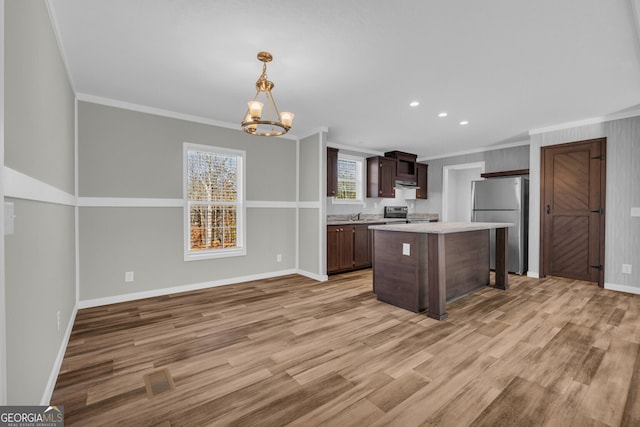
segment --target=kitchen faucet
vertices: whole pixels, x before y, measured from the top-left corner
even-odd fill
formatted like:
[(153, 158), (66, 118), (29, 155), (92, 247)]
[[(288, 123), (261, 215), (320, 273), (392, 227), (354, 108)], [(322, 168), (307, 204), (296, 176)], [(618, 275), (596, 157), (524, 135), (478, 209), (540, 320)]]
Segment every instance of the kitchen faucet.
[(351, 215), (350, 218), (352, 220), (360, 220), (360, 218), (361, 212), (358, 212), (358, 213)]

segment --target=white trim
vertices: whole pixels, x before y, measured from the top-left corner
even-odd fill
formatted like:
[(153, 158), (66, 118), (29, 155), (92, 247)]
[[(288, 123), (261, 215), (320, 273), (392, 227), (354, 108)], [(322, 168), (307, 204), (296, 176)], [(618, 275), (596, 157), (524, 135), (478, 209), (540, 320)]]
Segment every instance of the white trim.
[(294, 209), (298, 207), (298, 203), (294, 201), (246, 201), (246, 208), (275, 208), (290, 209)]
[(480, 161), (482, 162), (477, 162), (461, 164), (443, 166), (443, 176), (442, 199), (442, 210), (441, 214), (442, 221), (448, 221), (448, 206), (449, 180), (449, 172), (452, 170), (458, 170), (473, 169), (480, 168), (482, 173), (486, 172), (485, 171), (485, 161)]
[[(77, 93), (78, 100), (132, 111), (144, 113), (181, 120), (236, 130), (241, 132), (240, 123), (231, 123), (194, 115), (186, 114), (144, 105), (132, 103), (83, 93)], [(291, 134), (286, 134), (278, 137), (283, 139), (296, 140), (296, 136)]]
[(300, 208), (299, 198), (300, 186), (300, 142), (299, 138), (296, 142), (296, 177), (295, 181), (296, 187), (296, 192), (295, 196), (296, 200), (295, 223), (295, 268), (298, 269), (299, 267), (299, 258), (300, 244), (299, 240), (300, 236), (300, 220), (299, 216)]
[(604, 116), (597, 117), (559, 124), (546, 127), (533, 129), (529, 130), (529, 136), (533, 135), (583, 126), (603, 123), (610, 121), (640, 116), (640, 109), (636, 109)]
[(78, 303), (76, 303), (74, 307), (71, 315), (55, 361), (46, 386), (39, 405), (47, 405), (48, 407), (56, 383), (68, 344), (78, 310)]
[(302, 270), (298, 269), (297, 271), (296, 269), (296, 274), (321, 282), (327, 281), (328, 279), (328, 275), (324, 274), (317, 274)]
[[(6, 313), (5, 266), (4, 207), (5, 187), (0, 181), (0, 201), (2, 205), (0, 209), (0, 310), (0, 405), (7, 405), (7, 398), (6, 331)], [(4, 120), (5, 115), (4, 106), (5, 101), (4, 92), (4, 22), (5, 0), (0, 0), (0, 22), (2, 22), (2, 30), (0, 30), (0, 166), (0, 170), (4, 170), (4, 156), (5, 146), (4, 137), (5, 133)]]
[(198, 290), (234, 284), (283, 276), (297, 274), (297, 269), (291, 269), (231, 278), (185, 285), (126, 294), (123, 294), (107, 297), (85, 300), (80, 300), (78, 309), (82, 309), (117, 303), (125, 302), (148, 298)]
[(67, 76), (72, 92), (74, 93), (76, 92), (74, 82), (72, 78), (71, 70), (65, 52), (63, 41), (61, 36), (57, 25), (58, 21), (56, 13), (51, 0), (46, 0), (45, 2), (47, 9), (49, 17), (56, 40), (60, 57), (61, 57)]
[(338, 149), (338, 150), (342, 149), (344, 150), (368, 154), (375, 156), (384, 156), (384, 152), (381, 152), (360, 147), (353, 146), (342, 144), (335, 143), (331, 142), (327, 142), (327, 146)]
[(4, 167), (4, 185), (5, 197), (10, 197), (72, 206), (76, 206), (76, 197), (72, 194), (66, 192), (58, 188), (5, 166)]
[[(318, 139), (319, 181), (319, 193), (318, 197), (320, 198), (318, 210), (318, 242), (320, 246), (318, 257), (318, 277), (326, 272), (326, 227), (325, 225), (326, 217), (325, 213), (326, 211), (327, 177), (326, 176), (327, 166), (326, 157), (327, 153), (326, 146), (326, 142), (323, 137), (323, 131), (318, 134)], [(324, 131), (326, 134), (327, 130)]]
[(298, 202), (298, 208), (305, 209), (321, 209), (321, 201), (300, 201), (302, 202)]
[(539, 279), (540, 278), (539, 273), (539, 272), (532, 271), (528, 271), (527, 273), (527, 277)]
[(78, 137), (79, 133), (78, 124), (78, 101), (76, 96), (74, 102), (74, 194), (76, 198), (76, 206), (74, 207), (75, 253), (75, 303), (77, 307), (79, 301), (80, 289), (80, 241), (79, 208), (78, 204), (79, 200), (78, 196), (79, 192), (79, 150)]
[(452, 157), (476, 153), (480, 153), (497, 150), (521, 146), (530, 145), (530, 140), (524, 140), (516, 142), (484, 147), (463, 151), (446, 154), (439, 155), (427, 157), (421, 157), (417, 159), (418, 162), (422, 162), (430, 160)]
[(101, 197), (78, 197), (78, 206), (81, 207), (155, 207), (178, 208), (184, 208), (184, 199), (140, 198), (123, 198)]
[(622, 285), (604, 282), (604, 288), (610, 290), (629, 293), (636, 294), (640, 294), (640, 287), (630, 286), (626, 285)]

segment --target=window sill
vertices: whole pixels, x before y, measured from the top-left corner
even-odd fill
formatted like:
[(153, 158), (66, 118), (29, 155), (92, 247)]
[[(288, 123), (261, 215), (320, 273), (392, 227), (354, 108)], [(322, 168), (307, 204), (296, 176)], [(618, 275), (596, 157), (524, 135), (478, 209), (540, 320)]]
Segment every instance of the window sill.
[(184, 254), (184, 261), (195, 261), (213, 259), (233, 257), (246, 256), (246, 249), (242, 248), (234, 248), (232, 249), (222, 249), (206, 251), (199, 251), (189, 252)]
[(334, 197), (332, 199), (332, 204), (336, 204), (353, 205), (363, 205), (365, 204), (363, 200), (348, 200), (338, 199)]

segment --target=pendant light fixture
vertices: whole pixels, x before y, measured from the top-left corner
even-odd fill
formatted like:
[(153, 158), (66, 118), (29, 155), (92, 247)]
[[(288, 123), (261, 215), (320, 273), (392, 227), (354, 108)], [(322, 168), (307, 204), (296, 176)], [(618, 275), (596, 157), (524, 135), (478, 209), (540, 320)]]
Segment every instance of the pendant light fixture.
[[(267, 79), (266, 69), (267, 63), (272, 61), (273, 57), (270, 52), (259, 52), (257, 57), (263, 64), (263, 71), (256, 83), (256, 93), (253, 99), (248, 102), (248, 108), (244, 118), (241, 124), (242, 130), (252, 135), (267, 136), (279, 136), (287, 133), (292, 125), (294, 114), (290, 112), (285, 112), (279, 113), (276, 103), (271, 92), (275, 85)], [(264, 102), (257, 99), (264, 93)]]

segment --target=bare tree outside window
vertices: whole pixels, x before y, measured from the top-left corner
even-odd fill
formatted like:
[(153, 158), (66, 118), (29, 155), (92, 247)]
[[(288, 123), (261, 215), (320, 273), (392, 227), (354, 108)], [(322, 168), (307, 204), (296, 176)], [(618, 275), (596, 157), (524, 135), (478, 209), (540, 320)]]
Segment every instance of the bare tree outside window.
[(242, 156), (206, 150), (188, 149), (186, 153), (186, 193), (189, 216), (189, 252), (224, 250), (242, 246), (238, 239), (238, 210), (241, 205), (239, 198), (240, 189), (239, 166), (242, 161)]

